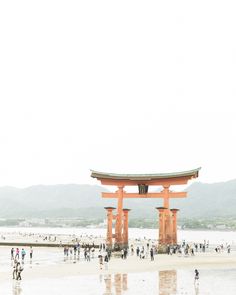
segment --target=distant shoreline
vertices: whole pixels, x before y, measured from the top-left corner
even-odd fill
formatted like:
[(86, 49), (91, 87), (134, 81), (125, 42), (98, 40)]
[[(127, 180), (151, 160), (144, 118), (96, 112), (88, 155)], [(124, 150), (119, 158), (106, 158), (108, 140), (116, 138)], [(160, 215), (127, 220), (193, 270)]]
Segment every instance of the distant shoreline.
[[(93, 227), (89, 226), (47, 226), (42, 225), (36, 226), (15, 226), (5, 225), (1, 225), (0, 228), (13, 228), (17, 229), (18, 228), (22, 229), (23, 228), (27, 229), (32, 228), (32, 229), (43, 228), (48, 228), (67, 229), (85, 229), (83, 230), (90, 229), (106, 229), (106, 227), (102, 227), (96, 226)], [(220, 229), (214, 228), (210, 229), (200, 228), (188, 228), (184, 227), (186, 228), (181, 228), (177, 230), (186, 231), (206, 231), (212, 232), (210, 231), (229, 232), (236, 232), (236, 229), (227, 229), (229, 228), (224, 229)], [(131, 229), (139, 229), (143, 230), (148, 229), (152, 229), (154, 230), (159, 228), (151, 227), (128, 227)]]

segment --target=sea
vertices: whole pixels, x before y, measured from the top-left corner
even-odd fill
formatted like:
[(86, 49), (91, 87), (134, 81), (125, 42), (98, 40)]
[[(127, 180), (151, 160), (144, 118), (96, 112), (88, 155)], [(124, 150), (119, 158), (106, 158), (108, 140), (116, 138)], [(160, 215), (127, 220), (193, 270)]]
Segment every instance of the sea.
[[(72, 228), (66, 227), (62, 228), (54, 227), (0, 227), (0, 235), (6, 233), (24, 233), (47, 234), (60, 235), (83, 236), (106, 237), (106, 228)], [(178, 230), (178, 241), (180, 242), (185, 240), (187, 242), (193, 242), (202, 243), (205, 241), (209, 241), (210, 244), (218, 245), (228, 243), (232, 245), (236, 245), (236, 231), (227, 231), (189, 230)], [(129, 238), (134, 239), (149, 239), (156, 240), (158, 237), (158, 229), (129, 228)]]

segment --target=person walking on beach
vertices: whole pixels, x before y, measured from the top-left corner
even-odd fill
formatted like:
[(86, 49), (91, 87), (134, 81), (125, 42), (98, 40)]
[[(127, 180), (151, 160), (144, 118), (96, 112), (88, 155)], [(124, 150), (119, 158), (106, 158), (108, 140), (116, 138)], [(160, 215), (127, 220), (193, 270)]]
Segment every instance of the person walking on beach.
[(15, 259), (19, 259), (19, 252), (20, 252), (18, 247), (17, 249), (16, 247), (16, 254)]
[(111, 257), (111, 250), (109, 248), (107, 251), (108, 258), (110, 261)]
[(104, 258), (105, 271), (106, 270), (108, 270), (108, 266), (109, 258), (107, 253)]
[(11, 260), (14, 260), (14, 248), (11, 248)]
[(139, 257), (140, 250), (139, 247), (137, 247), (136, 252), (137, 257)]
[(20, 263), (21, 262), (17, 262), (16, 269), (16, 280), (22, 280), (21, 275), (22, 270), (23, 272), (23, 268)]
[(30, 250), (30, 259), (34, 258), (33, 257), (33, 249), (31, 245)]
[(199, 278), (199, 272), (196, 268), (195, 271), (194, 283), (198, 282)]
[(150, 250), (150, 253), (151, 261), (154, 261), (154, 252), (152, 247)]
[(13, 279), (16, 279), (17, 275), (17, 261), (15, 258), (13, 266), (13, 274), (12, 272)]
[(83, 251), (84, 258), (86, 261), (87, 251), (86, 253), (86, 248), (84, 247), (83, 249), (82, 247)]
[(75, 244), (73, 247), (74, 252), (74, 256), (76, 256), (77, 248), (77, 246)]
[(103, 264), (103, 257), (100, 253), (99, 258), (99, 260), (100, 270), (102, 270)]
[(94, 259), (95, 248), (96, 247), (92, 246), (91, 251), (92, 255), (92, 259)]
[(124, 259), (124, 250), (122, 248), (121, 253), (121, 258)]
[(131, 255), (134, 255), (134, 248), (132, 244), (131, 247)]
[(21, 252), (22, 263), (24, 263), (24, 259), (26, 254), (26, 250), (25, 252), (24, 247)]
[(169, 256), (171, 252), (170, 245), (167, 245), (167, 253)]
[(145, 258), (144, 247), (142, 247), (142, 249), (140, 253), (140, 259), (144, 259)]
[(126, 247), (124, 250), (124, 259), (127, 259), (128, 251), (128, 249)]
[(85, 252), (87, 253), (86, 257), (86, 260), (89, 261), (90, 261), (90, 251), (89, 250)]

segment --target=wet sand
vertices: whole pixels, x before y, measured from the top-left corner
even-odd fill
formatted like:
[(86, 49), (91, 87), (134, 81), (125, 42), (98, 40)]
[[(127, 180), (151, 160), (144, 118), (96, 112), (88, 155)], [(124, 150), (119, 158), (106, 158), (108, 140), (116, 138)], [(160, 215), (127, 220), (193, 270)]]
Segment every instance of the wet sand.
[[(224, 294), (231, 295), (236, 295), (236, 268), (226, 268), (232, 265), (218, 263), (216, 264), (199, 264), (200, 279), (198, 283), (194, 283), (194, 270), (196, 263), (190, 261), (190, 265), (185, 263), (187, 258), (179, 258), (184, 261), (179, 264), (180, 268), (177, 269), (161, 270), (157, 260), (150, 266), (150, 261), (139, 261), (135, 257), (131, 257), (126, 262), (120, 259), (115, 259), (111, 262), (109, 271), (99, 270), (98, 268), (97, 261), (89, 262), (81, 262), (71, 265), (68, 261), (63, 264), (51, 265), (31, 265), (33, 268), (26, 268), (22, 275), (23, 281), (15, 281), (8, 277), (0, 281), (0, 286), (1, 294), (8, 295), (66, 295), (64, 294), (75, 295), (79, 294), (88, 295), (142, 295), (146, 294), (151, 295), (157, 294), (162, 295), (220, 295)], [(162, 260), (167, 261), (173, 258), (162, 255), (159, 262), (160, 265)], [(130, 268), (132, 264), (138, 266), (138, 269)], [(170, 263), (164, 266), (162, 261), (162, 267), (170, 267)], [(221, 257), (222, 262), (225, 257)], [(95, 267), (96, 271), (92, 268)]]
[[(233, 251), (229, 254), (225, 252), (221, 253), (216, 253), (212, 251), (205, 253), (198, 253), (194, 256), (184, 256), (160, 254), (155, 255), (155, 261), (150, 261), (150, 257), (142, 260), (135, 255), (128, 256), (127, 260), (112, 257), (108, 265), (108, 270), (99, 268), (98, 254), (97, 250), (93, 259), (92, 257), (90, 262), (85, 261), (83, 257), (83, 251), (81, 251), (80, 260), (73, 255), (64, 257), (63, 248), (34, 248), (33, 259), (31, 262), (28, 256), (29, 248), (25, 248), (27, 253), (22, 276), (22, 281), (17, 281), (12, 279), (12, 267), (10, 257), (10, 251), (11, 247), (0, 247), (0, 286), (1, 294), (6, 295), (63, 295), (67, 294), (72, 295), (78, 294), (93, 295), (120, 295), (139, 294), (158, 295), (190, 294), (219, 295), (224, 294), (224, 290), (227, 289), (227, 295), (236, 295), (236, 252)], [(200, 273), (200, 284), (194, 284), (194, 270), (196, 267)]]
[(68, 277), (63, 280), (52, 278), (48, 279), (44, 278), (39, 280), (35, 279), (31, 280), (25, 280), (21, 282), (8, 282), (1, 285), (1, 294), (8, 295), (39, 295), (43, 294), (50, 295), (63, 295), (67, 294), (72, 295), (135, 295), (181, 295), (220, 295), (224, 294), (231, 295), (236, 295), (236, 289), (235, 280), (236, 274), (236, 270), (229, 270), (225, 271), (219, 270), (202, 270), (200, 273), (201, 277), (199, 283), (194, 284), (193, 279), (193, 272), (186, 270), (158, 271), (154, 272), (130, 273), (131, 274), (120, 273), (112, 275), (101, 275), (80, 276)]

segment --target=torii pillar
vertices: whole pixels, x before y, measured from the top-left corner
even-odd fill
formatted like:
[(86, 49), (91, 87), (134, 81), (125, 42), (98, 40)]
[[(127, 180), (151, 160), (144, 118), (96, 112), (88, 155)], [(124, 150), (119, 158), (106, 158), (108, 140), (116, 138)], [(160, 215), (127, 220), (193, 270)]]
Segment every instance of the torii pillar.
[(112, 229), (113, 211), (116, 208), (112, 207), (104, 207), (107, 211), (107, 235), (106, 244), (109, 249), (112, 249), (112, 240), (113, 236)]
[(124, 248), (128, 248), (128, 214), (130, 210), (131, 209), (123, 209), (123, 246)]
[(172, 214), (169, 208), (170, 207), (169, 204), (170, 191), (169, 189), (170, 185), (169, 184), (167, 185), (163, 185), (164, 205), (165, 210), (164, 211), (165, 235), (165, 239), (164, 244), (172, 244)]
[(177, 243), (177, 211), (178, 213), (179, 209), (170, 209), (170, 210), (172, 213), (172, 226), (173, 232), (172, 230), (173, 234), (172, 239), (172, 243), (176, 245)]
[(165, 233), (166, 235), (165, 240), (165, 244), (170, 245), (173, 243), (173, 225), (172, 214), (170, 210), (171, 209), (166, 209), (164, 210), (165, 224), (165, 228), (166, 232)]
[(122, 233), (123, 225), (123, 196), (124, 192), (123, 190), (123, 186), (119, 186), (118, 188), (117, 195), (118, 200), (117, 203), (117, 212), (116, 217), (115, 234), (115, 248), (118, 249), (122, 248), (123, 246), (123, 237)]
[(163, 207), (159, 207), (155, 208), (158, 209), (159, 213), (159, 244), (164, 244), (166, 239), (165, 232), (165, 214), (164, 216), (165, 210), (167, 208)]
[(163, 249), (163, 246), (171, 245), (173, 244), (177, 244), (177, 214), (178, 209), (170, 209), (163, 207), (159, 207), (155, 208), (158, 209), (159, 213), (159, 248), (161, 251), (165, 251), (165, 246)]

